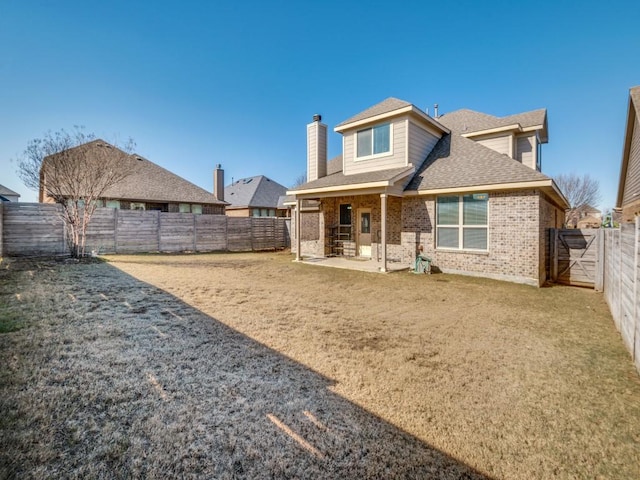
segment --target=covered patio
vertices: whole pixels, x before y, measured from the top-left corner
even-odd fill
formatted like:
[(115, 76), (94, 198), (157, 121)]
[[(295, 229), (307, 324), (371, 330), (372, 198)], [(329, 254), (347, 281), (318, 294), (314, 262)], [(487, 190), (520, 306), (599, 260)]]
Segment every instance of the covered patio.
[(335, 268), (355, 270), (367, 272), (380, 273), (403, 271), (409, 271), (409, 264), (387, 260), (386, 267), (384, 262), (372, 258), (352, 257), (341, 256), (331, 257), (320, 257), (302, 256), (298, 261), (311, 265)]

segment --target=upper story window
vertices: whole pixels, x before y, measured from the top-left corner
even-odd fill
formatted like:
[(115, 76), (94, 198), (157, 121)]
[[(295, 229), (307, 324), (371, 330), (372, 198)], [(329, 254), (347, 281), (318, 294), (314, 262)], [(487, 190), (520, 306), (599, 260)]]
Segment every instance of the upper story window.
[(356, 135), (357, 139), (357, 149), (356, 158), (360, 159), (380, 155), (391, 153), (391, 124), (387, 123), (384, 124), (358, 131)]

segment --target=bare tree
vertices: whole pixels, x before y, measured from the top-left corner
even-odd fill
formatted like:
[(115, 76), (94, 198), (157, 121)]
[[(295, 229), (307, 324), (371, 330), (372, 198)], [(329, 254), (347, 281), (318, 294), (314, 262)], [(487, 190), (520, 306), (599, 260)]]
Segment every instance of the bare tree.
[(599, 181), (591, 177), (587, 174), (580, 176), (574, 173), (569, 174), (561, 174), (555, 177), (555, 182), (564, 194), (570, 205), (571, 209), (587, 205), (593, 206), (600, 201)]
[(569, 174), (560, 174), (554, 178), (556, 183), (565, 196), (569, 203), (570, 207), (565, 216), (565, 224), (575, 226), (583, 213), (580, 213), (589, 206), (592, 207), (600, 201), (599, 181), (591, 177), (587, 174), (580, 176), (574, 173)]
[(307, 182), (307, 178), (305, 173), (301, 173), (303, 174), (298, 175), (294, 181), (293, 186), (292, 184), (291, 188), (295, 188)]
[(92, 217), (108, 189), (118, 184), (134, 171), (135, 165), (130, 156), (135, 144), (130, 139), (122, 149), (96, 138), (94, 134), (85, 133), (82, 127), (75, 126), (71, 132), (64, 131), (48, 132), (41, 138), (31, 140), (17, 163), (17, 173), (28, 188), (40, 191), (40, 201), (52, 201), (61, 205), (61, 216), (64, 223), (67, 242), (71, 255), (75, 257), (85, 256), (86, 231)]

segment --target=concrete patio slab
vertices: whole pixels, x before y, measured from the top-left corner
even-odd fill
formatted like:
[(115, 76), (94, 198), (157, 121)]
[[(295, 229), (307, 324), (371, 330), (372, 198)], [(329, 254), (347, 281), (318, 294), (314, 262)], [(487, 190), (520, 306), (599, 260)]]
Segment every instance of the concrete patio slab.
[(374, 259), (359, 257), (303, 257), (302, 263), (327, 267), (338, 268), (378, 273), (387, 273), (397, 271), (408, 271), (409, 267), (406, 263), (387, 261), (387, 268), (386, 272), (382, 271), (383, 263)]

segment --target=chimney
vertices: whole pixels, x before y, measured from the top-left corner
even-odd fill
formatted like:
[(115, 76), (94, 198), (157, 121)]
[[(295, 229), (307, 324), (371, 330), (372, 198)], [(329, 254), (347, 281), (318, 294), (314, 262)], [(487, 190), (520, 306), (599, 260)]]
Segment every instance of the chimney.
[(313, 116), (313, 122), (307, 125), (307, 181), (312, 181), (322, 177), (326, 176), (327, 166), (327, 125), (321, 123), (321, 115), (317, 114)]
[(214, 171), (213, 182), (213, 193), (216, 198), (221, 201), (224, 201), (224, 171), (221, 167), (221, 164), (217, 164)]

